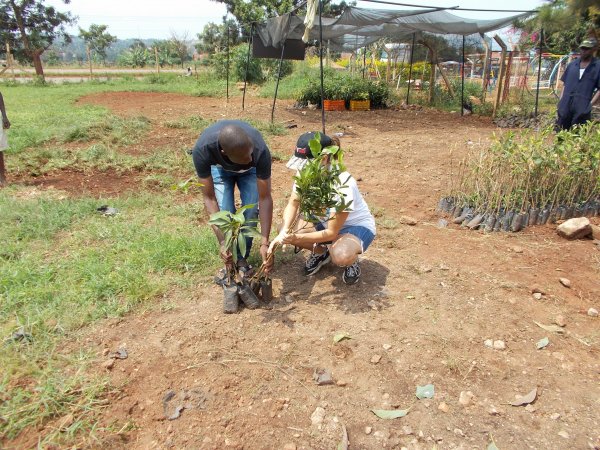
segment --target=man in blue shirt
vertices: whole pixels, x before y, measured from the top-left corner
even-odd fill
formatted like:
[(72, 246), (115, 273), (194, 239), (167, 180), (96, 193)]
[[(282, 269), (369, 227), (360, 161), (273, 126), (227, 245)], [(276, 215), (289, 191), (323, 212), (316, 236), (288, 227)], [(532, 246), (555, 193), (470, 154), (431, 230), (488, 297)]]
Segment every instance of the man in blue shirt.
[(580, 44), (581, 56), (568, 65), (561, 79), (564, 84), (563, 91), (558, 106), (556, 126), (557, 130), (564, 129), (570, 129), (572, 126), (582, 124), (591, 119), (592, 107), (597, 103), (600, 96), (600, 60), (594, 57), (594, 53), (597, 48), (597, 41), (593, 39), (586, 39)]
[[(202, 186), (205, 209), (209, 215), (222, 210), (235, 212), (234, 188), (237, 184), (240, 195), (242, 206), (254, 203), (254, 207), (243, 212), (247, 220), (259, 217), (261, 237), (260, 255), (266, 263), (272, 219), (273, 205), (271, 189), (271, 154), (260, 132), (247, 123), (236, 120), (222, 120), (203, 130), (192, 151), (193, 162)], [(212, 226), (220, 245), (220, 254), (226, 265), (233, 265), (232, 255), (224, 246), (224, 235), (218, 228)], [(246, 260), (250, 251), (252, 239), (248, 239), (246, 254), (241, 256), (236, 263), (238, 269), (245, 272), (250, 269)]]

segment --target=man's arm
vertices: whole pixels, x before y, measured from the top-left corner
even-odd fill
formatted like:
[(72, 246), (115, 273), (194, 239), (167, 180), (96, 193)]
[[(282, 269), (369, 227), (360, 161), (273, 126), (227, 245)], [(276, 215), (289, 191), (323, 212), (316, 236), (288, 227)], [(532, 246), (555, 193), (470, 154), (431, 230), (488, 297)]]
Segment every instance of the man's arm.
[(348, 212), (338, 212), (333, 214), (327, 223), (327, 227), (325, 230), (306, 233), (291, 234), (282, 243), (305, 247), (306, 248), (311, 244), (333, 241), (339, 234), (339, 232), (346, 221), (349, 214)]
[(271, 188), (271, 178), (265, 179), (257, 178), (257, 185), (259, 200), (258, 199), (259, 214), (259, 218), (261, 229), (261, 241), (260, 252), (264, 263), (267, 261), (267, 255), (269, 244), (271, 227), (272, 225), (273, 203)]
[(2, 118), (2, 125), (4, 129), (9, 129), (10, 127), (10, 121), (9, 121), (7, 116), (4, 102), (2, 94), (0, 92), (0, 111)]

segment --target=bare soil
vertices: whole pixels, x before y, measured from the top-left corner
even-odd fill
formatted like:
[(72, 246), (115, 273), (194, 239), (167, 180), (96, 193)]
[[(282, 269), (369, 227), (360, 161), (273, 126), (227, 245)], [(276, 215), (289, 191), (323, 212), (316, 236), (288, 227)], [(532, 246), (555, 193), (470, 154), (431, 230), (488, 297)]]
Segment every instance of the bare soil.
[[(97, 432), (91, 447), (140, 449), (163, 448), (225, 449), (335, 449), (346, 428), (351, 449), (483, 449), (493, 440), (500, 449), (600, 449), (600, 319), (586, 315), (590, 306), (600, 310), (600, 250), (591, 240), (569, 242), (558, 237), (554, 225), (535, 227), (516, 234), (466, 231), (457, 226), (438, 227), (437, 200), (449, 190), (451, 170), (456, 172), (460, 159), (474, 146), (485, 145), (497, 130), (489, 119), (428, 110), (378, 110), (366, 112), (327, 112), (327, 133), (341, 132), (349, 171), (355, 176), (379, 223), (377, 238), (361, 260), (362, 278), (356, 286), (343, 285), (340, 268), (327, 267), (311, 278), (302, 276), (303, 255), (285, 254), (275, 267), (273, 309), (246, 310), (234, 315), (222, 315), (222, 291), (207, 278), (198, 277), (196, 293), (191, 299), (174, 290), (145, 309), (118, 320), (107, 320), (81, 332), (77, 342), (67, 347), (83, 346), (97, 350), (97, 373), (106, 372), (103, 353), (125, 347), (130, 355), (108, 371), (115, 389), (103, 414), (102, 425), (114, 424), (119, 433)], [(249, 98), (242, 112), (240, 99), (197, 98), (173, 94), (123, 92), (92, 95), (79, 102), (102, 105), (123, 116), (146, 115), (153, 123), (150, 138), (163, 121), (196, 114), (209, 119), (234, 118), (270, 119), (271, 99)], [(95, 195), (119, 195), (124, 187), (135, 185), (139, 173), (91, 175), (65, 171), (47, 176), (44, 181), (79, 196), (84, 189)], [(300, 132), (320, 129), (321, 111), (293, 109), (291, 101), (278, 101), (275, 120), (296, 126), (288, 135), (269, 139), (273, 151), (289, 155)], [(275, 217), (280, 216), (292, 178), (283, 161), (273, 162)], [(404, 418), (380, 420), (370, 409), (411, 409)], [(530, 406), (511, 406), (516, 394), (524, 395), (537, 387), (537, 400)], [(315, 369), (330, 369), (334, 383), (319, 387), (312, 378)], [(414, 394), (418, 385), (434, 384), (435, 398), (418, 400)], [(550, 325), (560, 315), (566, 323), (563, 334), (546, 331), (534, 323)], [(178, 419), (166, 420), (164, 406), (185, 406)], [(505, 341), (505, 350), (495, 350), (483, 344), (488, 339)], [(546, 292), (539, 301), (531, 297), (534, 285)], [(541, 350), (536, 349), (536, 342), (547, 336), (551, 344)], [(334, 334), (346, 332), (351, 338), (334, 344)], [(21, 444), (34, 445), (38, 437), (32, 431)], [(472, 392), (468, 404), (459, 403), (461, 392)], [(570, 289), (560, 284), (560, 276), (571, 280)], [(416, 226), (407, 225), (403, 215), (416, 219)], [(169, 402), (162, 401), (170, 390), (177, 395)]]

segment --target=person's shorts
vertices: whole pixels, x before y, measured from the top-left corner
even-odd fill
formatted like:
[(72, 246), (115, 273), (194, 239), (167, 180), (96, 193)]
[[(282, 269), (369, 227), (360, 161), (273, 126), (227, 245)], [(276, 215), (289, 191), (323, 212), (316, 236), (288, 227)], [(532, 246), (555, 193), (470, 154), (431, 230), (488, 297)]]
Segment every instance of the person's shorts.
[[(375, 235), (372, 231), (365, 227), (352, 225), (342, 227), (339, 233), (340, 236), (344, 234), (350, 234), (354, 236), (360, 240), (362, 253), (366, 251), (374, 239)], [(318, 231), (322, 231), (326, 229), (326, 223), (319, 223), (314, 227)]]

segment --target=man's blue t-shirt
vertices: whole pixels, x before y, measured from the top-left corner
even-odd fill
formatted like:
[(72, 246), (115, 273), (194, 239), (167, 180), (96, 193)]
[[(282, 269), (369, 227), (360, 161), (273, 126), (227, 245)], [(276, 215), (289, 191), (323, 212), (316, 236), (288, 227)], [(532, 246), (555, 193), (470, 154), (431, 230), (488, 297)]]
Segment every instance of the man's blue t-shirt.
[[(212, 125), (204, 130), (199, 137), (192, 151), (193, 162), (197, 173), (200, 178), (207, 178), (211, 176), (211, 166), (220, 166), (226, 171), (238, 173), (243, 173), (254, 167), (256, 168), (256, 176), (260, 179), (269, 179), (271, 176), (271, 157), (269, 149), (259, 131), (247, 123), (239, 120), (222, 120)], [(218, 140), (220, 131), (227, 125), (234, 125), (243, 129), (249, 137), (253, 144), (252, 163), (248, 165), (242, 165), (234, 163), (227, 158), (221, 151)]]

